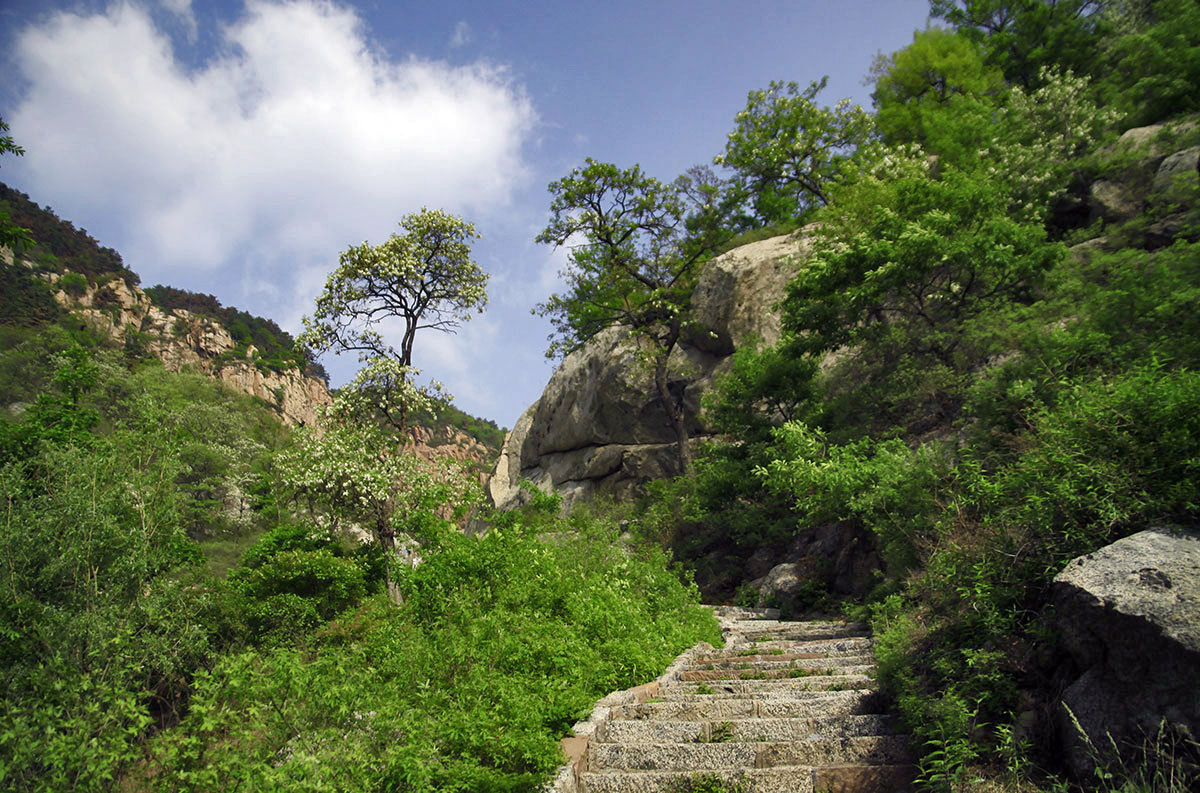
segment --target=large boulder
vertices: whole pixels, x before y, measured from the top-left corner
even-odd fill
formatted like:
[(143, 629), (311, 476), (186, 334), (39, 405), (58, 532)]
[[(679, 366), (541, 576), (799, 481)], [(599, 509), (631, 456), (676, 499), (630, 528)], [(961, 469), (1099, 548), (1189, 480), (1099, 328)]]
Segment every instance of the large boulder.
[(1157, 529), (1138, 533), (1071, 562), (1053, 581), (1055, 612), (1064, 644), (1083, 674), (1065, 691), (1060, 716), (1060, 732), (1071, 769), (1082, 779), (1090, 779), (1095, 767), (1115, 761), (1136, 762), (1145, 751), (1171, 745), (1176, 760), (1195, 773), (1197, 757), (1187, 757), (1200, 746), (1200, 585), (1200, 535), (1190, 531)]
[[(609, 328), (566, 357), (551, 378), (540, 399), (525, 412), (509, 434), (488, 489), (494, 502), (503, 509), (518, 505), (528, 498), (518, 483), (525, 478), (545, 492), (560, 492), (568, 502), (597, 493), (626, 498), (640, 491), (646, 482), (679, 473), (675, 432), (655, 393), (650, 372), (638, 350), (639, 341), (622, 328)], [(780, 319), (775, 307), (811, 243), (808, 234), (779, 236), (742, 246), (715, 258), (704, 267), (692, 296), (691, 313), (696, 322), (671, 357), (669, 387), (683, 398), (690, 437), (698, 440), (711, 432), (700, 417), (701, 397), (730, 366), (729, 359), (735, 349), (750, 342), (774, 343), (780, 336)]]
[(1150, 248), (1168, 245), (1196, 221), (1195, 208), (1188, 197), (1196, 182), (1200, 146), (1180, 148), (1178, 141), (1195, 137), (1196, 117), (1126, 130), (1107, 152), (1125, 164), (1106, 178), (1094, 182), (1090, 187), (1088, 203), (1094, 216), (1110, 223), (1125, 223), (1151, 210), (1161, 219), (1145, 233)]

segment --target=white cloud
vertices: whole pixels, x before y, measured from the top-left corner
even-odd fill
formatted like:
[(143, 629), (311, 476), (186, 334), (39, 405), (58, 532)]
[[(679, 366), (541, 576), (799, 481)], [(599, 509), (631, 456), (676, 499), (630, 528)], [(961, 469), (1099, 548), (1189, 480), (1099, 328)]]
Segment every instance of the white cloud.
[[(355, 13), (328, 2), (248, 0), (244, 15), (225, 28), (221, 52), (191, 71), (176, 59), (169, 39), (138, 5), (114, 4), (102, 15), (59, 14), (19, 34), (15, 57), (29, 87), (11, 119), (29, 150), (21, 169), (41, 197), (69, 196), (76, 217), (108, 216), (119, 230), (112, 241), (147, 281), (172, 281), (172, 273), (219, 271), (237, 283), (248, 276), (289, 303), (296, 283), (312, 284), (311, 268), (329, 269), (348, 243), (385, 238), (401, 215), (427, 205), (467, 215), (505, 205), (527, 174), (521, 148), (538, 121), (530, 101), (502, 68), (482, 63), (459, 67), (415, 58), (390, 61), (370, 47)], [(162, 0), (173, 12), (191, 12), (188, 0)]]
[(460, 20), (456, 24), (451, 37), (450, 45), (455, 48), (464, 46), (473, 40), (473, 33), (469, 24), (465, 21)]

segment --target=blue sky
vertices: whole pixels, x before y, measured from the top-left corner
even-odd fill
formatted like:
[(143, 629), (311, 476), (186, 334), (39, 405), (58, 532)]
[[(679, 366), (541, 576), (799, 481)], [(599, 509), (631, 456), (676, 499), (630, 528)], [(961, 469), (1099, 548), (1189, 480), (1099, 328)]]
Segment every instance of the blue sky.
[[(294, 333), (342, 250), (361, 241), (382, 242), (402, 216), (423, 206), (443, 208), (475, 222), (481, 234), (474, 257), (491, 276), (489, 308), (452, 337), (428, 331), (416, 340), (413, 362), (455, 394), (457, 406), (508, 427), (540, 394), (554, 366), (543, 357), (549, 325), (529, 310), (555, 290), (565, 253), (532, 242), (549, 214), (546, 185), (590, 157), (642, 169), (666, 181), (719, 153), (748, 92), (776, 80), (808, 81), (830, 75), (822, 100), (870, 102), (863, 79), (875, 54), (902, 48), (927, 21), (926, 0), (587, 2), (414, 2), (293, 0), (92, 2), (43, 0), (0, 0), (5, 79), (0, 87), (0, 112), (27, 155), (0, 161), (0, 178), (119, 251), (145, 284), (161, 283), (216, 295), (224, 303), (272, 318)], [(325, 360), (335, 385), (348, 379), (356, 367), (353, 360)]]

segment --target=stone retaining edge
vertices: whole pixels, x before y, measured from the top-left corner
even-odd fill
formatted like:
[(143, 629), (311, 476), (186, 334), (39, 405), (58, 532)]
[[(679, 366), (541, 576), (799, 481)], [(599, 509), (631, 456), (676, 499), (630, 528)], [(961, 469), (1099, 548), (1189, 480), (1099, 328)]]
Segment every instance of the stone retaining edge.
[[(698, 655), (714, 652), (715, 648), (707, 642), (700, 642), (677, 656), (665, 672), (652, 682), (608, 694), (598, 701), (589, 717), (573, 725), (572, 734), (562, 739), (560, 744), (567, 760), (553, 779), (543, 789), (543, 793), (581, 793), (578, 774), (586, 770), (588, 741), (610, 720), (611, 709), (616, 706), (631, 704), (641, 704), (657, 696), (661, 685), (679, 681), (681, 674)], [(734, 628), (736, 623), (752, 614), (761, 618), (766, 615), (766, 610), (734, 609), (714, 609), (725, 639), (725, 650), (733, 650), (746, 643), (745, 637)], [(777, 610), (771, 610), (773, 617), (778, 618)]]

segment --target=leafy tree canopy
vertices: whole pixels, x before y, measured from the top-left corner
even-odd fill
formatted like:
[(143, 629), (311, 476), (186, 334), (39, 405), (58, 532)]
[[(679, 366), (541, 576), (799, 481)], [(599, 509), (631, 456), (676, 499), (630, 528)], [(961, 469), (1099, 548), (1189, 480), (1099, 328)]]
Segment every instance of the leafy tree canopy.
[(709, 256), (725, 233), (716, 218), (719, 189), (708, 171), (699, 170), (668, 184), (647, 175), (637, 166), (626, 169), (588, 159), (583, 167), (550, 184), (552, 220), (536, 239), (542, 243), (571, 246), (569, 265), (561, 274), (568, 283), (568, 292), (554, 295), (534, 311), (550, 317), (555, 330), (548, 356), (564, 355), (609, 326), (623, 326), (636, 329), (677, 327), (699, 263)]
[(750, 91), (746, 107), (735, 116), (735, 129), (729, 135), (724, 154), (716, 156), (714, 163), (734, 169), (738, 183), (749, 195), (755, 212), (763, 225), (789, 220), (814, 207), (828, 204), (828, 185), (838, 178), (840, 162), (858, 146), (868, 141), (873, 133), (872, 119), (866, 111), (844, 99), (832, 108), (818, 106), (816, 98), (829, 79), (825, 77), (802, 90), (798, 83), (773, 81), (768, 89)]
[(1106, 0), (931, 0), (931, 16), (944, 19), (965, 35), (983, 45), (987, 63), (1002, 70), (1009, 83), (1035, 88), (1040, 82), (1040, 72), (1044, 67), (1055, 66), (1082, 74), (1090, 74), (1099, 64), (1095, 51), (1107, 27), (1102, 12)]
[[(417, 330), (427, 327), (451, 333), (476, 310), (482, 310), (487, 304), (486, 286), (488, 277), (470, 257), (469, 241), (479, 236), (471, 223), (440, 210), (423, 209), (400, 220), (404, 234), (394, 234), (377, 247), (365, 242), (347, 249), (340, 257), (340, 265), (328, 278), (312, 317), (304, 317), (305, 330), (299, 339), (319, 353), (353, 351), (396, 358), (405, 366), (411, 365), (413, 343)], [(398, 318), (405, 324), (399, 351), (387, 343), (375, 328), (383, 321)]]
[[(0, 210), (0, 245), (16, 250), (20, 250), (28, 246), (31, 242), (29, 229), (24, 228), (10, 220), (7, 211)], [(24, 149), (16, 143), (11, 135), (0, 134), (0, 155), (11, 154), (23, 157)], [(5, 133), (9, 131), (9, 125), (0, 118), (0, 133)]]
[(1006, 88), (1001, 71), (985, 64), (982, 51), (977, 43), (960, 34), (940, 28), (914, 32), (913, 43), (887, 56), (879, 55), (872, 66), (871, 77), (876, 87), (872, 95), (876, 109), (876, 122), (883, 139), (891, 143), (932, 143), (931, 150), (939, 150), (937, 136), (951, 120), (955, 110), (950, 107), (953, 97), (968, 95), (978, 97), (995, 95)]
[(1099, 79), (1101, 97), (1127, 114), (1126, 126), (1154, 123), (1177, 114), (1200, 112), (1200, 93), (1195, 89), (1200, 83), (1200, 2), (1194, 0), (1127, 0), (1110, 5), (1108, 17), (1114, 33), (1102, 43), (1102, 60), (1106, 66), (1105, 73)]

